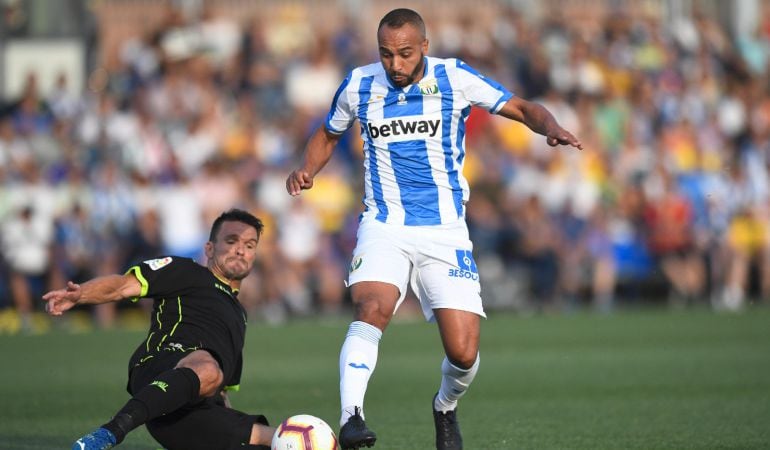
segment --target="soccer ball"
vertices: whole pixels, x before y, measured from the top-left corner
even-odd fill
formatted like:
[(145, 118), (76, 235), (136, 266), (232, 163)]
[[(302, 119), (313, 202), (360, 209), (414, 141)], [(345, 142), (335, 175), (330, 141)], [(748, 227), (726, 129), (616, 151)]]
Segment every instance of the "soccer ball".
[(319, 418), (311, 415), (301, 414), (287, 418), (278, 426), (273, 437), (271, 445), (271, 450), (338, 450), (338, 445), (337, 438), (329, 425)]

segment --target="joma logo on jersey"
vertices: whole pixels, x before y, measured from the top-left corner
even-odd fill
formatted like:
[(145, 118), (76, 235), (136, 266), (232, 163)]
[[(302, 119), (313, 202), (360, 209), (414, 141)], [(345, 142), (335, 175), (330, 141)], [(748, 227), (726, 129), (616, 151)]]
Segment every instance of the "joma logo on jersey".
[(367, 131), (371, 139), (384, 138), (391, 138), (412, 139), (430, 137), (436, 136), (441, 123), (441, 119), (412, 119), (404, 117), (367, 123)]
[(168, 387), (168, 383), (158, 380), (156, 380), (149, 384), (152, 386), (155, 386), (162, 390), (164, 392), (166, 392)]
[(471, 250), (465, 250), (457, 249), (456, 254), (459, 269), (449, 269), (448, 276), (455, 278), (464, 278), (476, 281), (479, 279), (477, 266), (473, 258)]

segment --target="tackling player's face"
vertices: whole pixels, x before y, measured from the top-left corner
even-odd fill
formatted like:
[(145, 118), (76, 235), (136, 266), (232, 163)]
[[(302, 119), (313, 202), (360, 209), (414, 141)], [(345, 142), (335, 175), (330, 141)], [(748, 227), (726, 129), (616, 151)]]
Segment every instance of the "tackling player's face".
[(380, 60), (386, 72), (394, 85), (402, 88), (412, 84), (422, 78), (424, 69), (424, 57), (428, 50), (428, 40), (423, 37), (419, 29), (411, 24), (407, 23), (397, 29), (384, 25), (378, 30), (378, 40)]
[(252, 226), (236, 221), (223, 221), (214, 241), (206, 242), (205, 251), (208, 261), (208, 267), (217, 274), (229, 280), (241, 280), (249, 274), (255, 262), (258, 240), (258, 233)]

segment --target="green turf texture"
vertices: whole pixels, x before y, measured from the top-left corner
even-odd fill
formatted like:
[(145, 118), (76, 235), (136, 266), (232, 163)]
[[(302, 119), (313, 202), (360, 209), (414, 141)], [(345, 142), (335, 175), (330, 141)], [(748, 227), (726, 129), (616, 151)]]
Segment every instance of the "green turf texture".
[[(467, 449), (743, 449), (770, 448), (770, 309), (764, 306), (739, 314), (716, 314), (705, 310), (625, 312), (607, 316), (584, 314), (525, 318), (497, 312), (482, 324), (481, 370), (458, 411)], [(43, 449), (68, 448), (77, 437), (104, 422), (128, 399), (125, 390), (127, 358), (144, 336), (144, 332), (121, 330), (71, 334), (59, 331), (33, 336), (0, 336), (0, 449)], [(338, 430), (338, 353), (348, 322), (342, 319), (320, 323), (305, 320), (277, 328), (255, 323), (249, 326), (241, 391), (231, 395), (234, 408), (263, 413), (275, 423), (290, 415), (304, 413), (320, 416)], [(438, 385), (442, 354), (436, 327), (419, 321), (393, 322), (381, 342), (379, 360), (366, 397), (367, 422), (378, 435), (377, 449), (433, 449), (433, 430), (430, 401)], [(119, 449), (159, 449), (142, 427), (131, 434)]]

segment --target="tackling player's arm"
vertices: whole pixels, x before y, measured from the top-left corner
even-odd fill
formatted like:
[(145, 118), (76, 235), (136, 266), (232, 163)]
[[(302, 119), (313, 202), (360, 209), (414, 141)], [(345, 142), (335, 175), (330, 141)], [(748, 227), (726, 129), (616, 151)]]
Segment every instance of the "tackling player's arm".
[(310, 138), (305, 151), (301, 168), (291, 172), (286, 181), (286, 186), (287, 192), (293, 196), (297, 196), (303, 190), (312, 188), (315, 175), (327, 164), (339, 140), (341, 135), (335, 134), (328, 131), (324, 126), (320, 126)]
[(582, 143), (568, 131), (562, 128), (548, 110), (542, 106), (536, 103), (527, 101), (518, 97), (511, 97), (497, 113), (504, 117), (521, 122), (537, 133), (546, 136), (547, 142), (550, 146), (563, 145), (569, 145), (582, 150)]
[(46, 303), (46, 309), (50, 315), (58, 316), (78, 304), (99, 304), (117, 301), (128, 298), (135, 298), (140, 296), (142, 292), (142, 285), (133, 273), (122, 275), (111, 275), (95, 278), (82, 284), (77, 284), (69, 280), (66, 288), (48, 292), (42, 298)]

